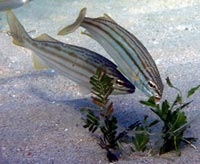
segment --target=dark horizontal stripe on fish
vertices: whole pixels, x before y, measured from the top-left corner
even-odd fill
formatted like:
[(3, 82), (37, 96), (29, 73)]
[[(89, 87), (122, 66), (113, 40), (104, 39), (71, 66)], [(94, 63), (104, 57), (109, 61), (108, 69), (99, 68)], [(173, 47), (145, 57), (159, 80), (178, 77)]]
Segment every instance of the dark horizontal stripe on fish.
[[(140, 41), (131, 33), (125, 29), (120, 26), (118, 26), (116, 27), (120, 29), (118, 30), (121, 30), (129, 36), (129, 39), (135, 43), (138, 47), (142, 53), (141, 53), (146, 60), (144, 61), (147, 61), (149, 64), (150, 65), (149, 68), (154, 68), (152, 69), (151, 69), (156, 76), (154, 76), (155, 78), (153, 79), (157, 82), (161, 89), (162, 91), (163, 85), (163, 84), (160, 78), (159, 70), (158, 69), (152, 57), (148, 51)], [(157, 77), (159, 78), (156, 78)]]
[[(100, 18), (96, 18), (95, 21), (100, 23), (104, 25), (108, 28), (112, 30), (114, 32), (119, 36), (120, 36), (123, 41), (124, 39), (124, 43), (126, 43), (136, 55), (138, 58), (143, 67), (147, 72), (151, 78), (155, 81), (157, 81), (156, 78), (158, 72), (156, 67), (155, 66), (156, 65), (150, 65), (155, 63), (154, 62), (147, 50), (147, 52), (142, 51), (140, 47), (139, 48), (135, 42), (137, 42), (137, 41), (134, 41), (129, 37), (134, 35), (132, 34), (117, 24)], [(135, 49), (136, 48), (131, 46), (133, 45), (122, 35), (113, 28), (113, 26), (110, 26), (106, 23), (109, 23), (116, 26), (114, 27), (117, 28), (120, 32), (125, 33), (125, 34), (136, 46), (139, 50), (139, 52)], [(145, 68), (152, 68), (154, 69), (150, 69), (154, 72), (148, 71), (150, 70)], [(146, 56), (148, 56), (151, 58), (146, 58)], [(143, 58), (143, 59), (141, 58), (142, 56)], [(145, 48), (144, 45), (143, 47)], [(155, 69), (156, 68), (156, 71)]]
[(124, 46), (109, 33), (105, 30), (97, 25), (92, 22), (94, 21), (88, 21), (88, 17), (87, 19), (84, 19), (84, 23), (85, 23), (97, 28), (98, 29), (102, 31), (106, 34), (114, 41), (122, 48), (120, 49), (124, 49), (122, 50), (128, 55), (131, 60), (136, 66), (138, 69), (142, 74), (147, 81), (149, 79), (139, 66), (135, 61), (130, 54), (126, 49), (127, 48), (123, 47)]
[[(68, 65), (65, 65), (58, 61), (53, 60), (52, 56), (46, 56), (45, 55), (44, 60), (47, 60), (50, 64), (51, 62), (53, 66), (54, 64), (54, 68), (55, 67), (61, 72), (67, 73), (64, 71), (60, 71), (63, 70), (59, 67), (64, 67), (66, 69), (72, 71), (70, 72), (75, 72), (74, 69), (72, 69), (69, 67), (66, 66)], [(80, 76), (85, 78), (85, 76), (87, 80), (88, 79), (87, 83), (88, 82), (89, 84), (89, 81), (90, 77), (84, 74), (82, 74), (78, 72), (76, 72), (77, 74), (82, 75)], [(114, 86), (113, 87), (113, 88), (119, 91), (124, 91), (124, 90), (123, 88), (119, 88), (118, 86), (118, 88)], [(71, 74), (69, 76), (73, 77), (73, 81), (78, 82), (76, 83), (81, 83), (79, 82), (74, 79), (78, 79)], [(110, 77), (113, 78), (115, 78), (111, 75)], [(56, 62), (56, 67), (55, 65)]]
[[(50, 64), (51, 62), (54, 67), (55, 67), (56, 64), (56, 68), (61, 72), (65, 72), (64, 73), (69, 75), (75, 77), (73, 74), (79, 75), (77, 76), (80, 78), (77, 78), (77, 77), (72, 80), (79, 79), (83, 78), (88, 79), (88, 83), (89, 82), (89, 78), (90, 78), (87, 73), (83, 73), (79, 71), (76, 71), (71, 67), (67, 64), (64, 64), (60, 61), (55, 61), (52, 56), (44, 56), (44, 58), (43, 56), (44, 60), (47, 60)], [(71, 64), (67, 61), (66, 63), (67, 63)], [(68, 71), (65, 71), (66, 70)]]
[[(105, 37), (101, 36), (104, 40), (106, 43), (110, 44), (110, 45), (116, 52), (119, 51), (115, 48), (116, 47), (109, 43), (109, 42)], [(126, 60), (123, 61), (127, 63), (125, 64), (131, 69), (132, 68), (130, 64), (129, 63), (128, 64)], [(121, 58), (121, 55), (120, 56)]]
[[(52, 51), (50, 52), (54, 51), (55, 48), (57, 51), (61, 51), (62, 53), (66, 53), (69, 57), (65, 57), (61, 55), (54, 53), (54, 55), (59, 56), (61, 59), (70, 61), (70, 62), (74, 63), (74, 61), (72, 61), (68, 58), (70, 57), (76, 59), (78, 59), (82, 61), (84, 64), (84, 62), (88, 64), (85, 66), (93, 66), (95, 68), (99, 66), (93, 61), (88, 60), (84, 60), (87, 59), (82, 57), (84, 55), (76, 55), (76, 52), (72, 52), (75, 50), (73, 49), (72, 49), (70, 45), (65, 45), (69, 47), (66, 48), (71, 49), (71, 53), (70, 51), (65, 49), (66, 47), (64, 47), (64, 48), (57, 45), (55, 46), (54, 44), (53, 46), (49, 46), (50, 49), (51, 47)], [(86, 67), (81, 67), (85, 69), (87, 69), (90, 73), (90, 68)], [(42, 48), (45, 50), (47, 49), (42, 47), (44, 46), (39, 47)], [(79, 53), (82, 53), (82, 51), (79, 51)], [(43, 44), (42, 41), (41, 44)], [(50, 42), (49, 44), (51, 44)], [(76, 49), (75, 51), (77, 51)]]
[[(108, 66), (107, 71), (109, 67), (112, 67), (117, 68), (117, 66), (106, 58), (94, 52), (84, 48), (72, 45), (60, 43), (61, 42), (57, 42), (58, 45), (53, 45), (56, 43), (54, 42), (52, 47), (59, 51), (66, 53), (71, 57), (78, 59), (88, 64), (86, 65), (91, 67), (93, 66), (96, 70), (99, 67), (105, 68), (103, 67)], [(48, 42), (48, 44), (51, 44), (51, 42)], [(79, 53), (81, 55), (75, 55)], [(42, 44), (44, 43), (42, 42), (41, 42)], [(90, 69), (89, 67), (88, 69)]]
[[(138, 47), (140, 51), (144, 53), (141, 53), (142, 56), (143, 54), (144, 59), (145, 57), (147, 61), (149, 61), (153, 60), (153, 59), (146, 48), (144, 46), (134, 35), (119, 25), (117, 23), (116, 26), (117, 24), (116, 28), (126, 34), (132, 42), (136, 45), (137, 45), (137, 49)], [(151, 65), (152, 63), (154, 67), (156, 68), (156, 66), (154, 62), (153, 63), (150, 62)], [(109, 22), (110, 23), (114, 24), (115, 23)], [(149, 55), (144, 55), (147, 54)], [(102, 21), (104, 21), (103, 19)]]
[[(89, 78), (83, 75), (85, 74), (78, 74), (79, 76), (79, 78), (75, 77), (72, 73), (68, 73), (70, 72), (68, 71), (75, 72), (74, 70), (69, 67), (66, 67), (68, 66), (62, 64), (59, 62), (52, 61), (52, 58), (45, 56), (46, 57), (42, 56), (44, 57), (40, 57), (46, 61), (48, 61), (48, 63), (51, 63), (56, 71), (64, 73), (64, 74), (68, 74), (66, 75), (74, 78), (70, 79), (78, 83), (81, 83), (78, 81), (74, 79), (79, 79), (83, 78), (87, 79)], [(62, 70), (63, 68), (68, 70), (67, 73), (65, 72), (67, 71)], [(77, 72), (76, 73), (77, 75)], [(88, 81), (89, 83), (89, 80)]]
[[(44, 46), (40, 46), (40, 50), (41, 49), (47, 53), (52, 54), (53, 56), (52, 60), (55, 61), (55, 57), (56, 57), (60, 60), (63, 61), (67, 61), (69, 63), (73, 64), (73, 63), (77, 65), (79, 68), (80, 66), (80, 70), (85, 70), (89, 72), (90, 74), (94, 74), (95, 73), (95, 69), (94, 71), (91, 71), (93, 70), (87, 67), (81, 66), (80, 63), (76, 63), (73, 61), (64, 57), (65, 56), (62, 56), (55, 52), (52, 51), (54, 51), (53, 48), (57, 49), (55, 48), (57, 47), (47, 47), (52, 49), (53, 50), (49, 50)], [(68, 55), (75, 58), (77, 57), (74, 57), (74, 54), (70, 54), (69, 52), (64, 52)], [(78, 74), (83, 75), (83, 74), (74, 70), (72, 71), (75, 72)], [(38, 47), (38, 44), (35, 46)], [(41, 43), (42, 42), (38, 43), (41, 44)], [(82, 61), (84, 61), (83, 59)], [(80, 59), (81, 61), (81, 58)]]
[(159, 74), (159, 72), (156, 65), (155, 66), (155, 62), (151, 62), (153, 61), (153, 59), (150, 54), (141, 42), (132, 34), (131, 33), (120, 26), (117, 26), (118, 30), (120, 30), (124, 32), (129, 38), (137, 47), (142, 53), (141, 54), (146, 62), (148, 62), (149, 67), (148, 65), (148, 67), (155, 68), (152, 70), (157, 76), (161, 76)]
[[(146, 59), (145, 61), (149, 63), (149, 68), (154, 68), (152, 69), (151, 69), (155, 75), (156, 75), (154, 80), (156, 81), (161, 88), (163, 88), (163, 86), (162, 81), (161, 81), (159, 72), (155, 63), (152, 57), (148, 51), (140, 41), (131, 33), (119, 25), (114, 22), (111, 22), (100, 18), (96, 18), (97, 21), (109, 22), (110, 23), (114, 25), (115, 25), (116, 28), (120, 31), (124, 32), (129, 38), (137, 47), (142, 52), (141, 55)], [(156, 78), (157, 77), (159, 78)]]
[[(91, 67), (90, 68), (84, 67), (82, 65), (82, 68), (88, 71), (91, 75), (92, 76), (95, 72), (98, 67), (102, 67), (103, 69), (107, 66), (106, 70), (108, 74), (108, 76), (112, 78), (116, 78), (115, 76), (117, 75), (114, 69), (118, 67), (113, 63), (104, 57), (92, 51), (88, 50), (84, 48), (81, 48), (77, 46), (65, 44), (58, 42), (56, 46), (54, 45), (55, 43), (56, 42), (51, 42), (37, 41), (41, 43), (35, 43), (35, 46), (41, 45), (44, 45), (39, 48), (44, 49), (44, 51), (48, 51), (48, 53), (54, 54), (54, 56), (58, 57), (59, 60), (59, 57), (65, 61), (67, 59), (69, 63), (74, 63), (74, 61), (72, 61), (57, 54), (53, 52), (52, 51), (56, 51), (53, 49), (55, 49), (58, 51), (62, 51), (63, 53), (67, 53), (70, 57), (81, 60), (87, 64), (86, 66), (93, 66), (93, 68)], [(92, 60), (87, 60), (87, 63), (85, 60), (82, 56), (84, 56), (84, 54), (88, 54), (86, 55), (91, 57), (87, 59), (91, 59)], [(70, 51), (74, 51), (81, 54), (77, 56), (75, 53), (72, 53), (65, 49), (66, 48), (70, 49)], [(48, 45), (52, 43), (53, 45), (54, 46), (50, 46)], [(49, 50), (43, 47), (49, 47)], [(77, 65), (80, 67), (80, 63), (76, 64)], [(62, 44), (63, 47), (62, 47), (58, 44)], [(102, 61), (105, 64), (101, 65)], [(96, 65), (96, 60), (98, 61)], [(75, 73), (79, 73), (79, 74), (81, 73), (77, 72)], [(74, 69), (73, 72), (75, 72)], [(46, 43), (46, 46), (44, 46), (45, 45)], [(90, 78), (89, 76), (88, 79)], [(98, 64), (99, 62), (99, 66)], [(113, 66), (113, 70), (112, 68)], [(120, 90), (119, 88), (118, 90)], [(122, 88), (121, 90), (123, 90)], [(94, 57), (96, 58), (93, 58)]]
[[(105, 37), (101, 36), (104, 40), (105, 42), (109, 44), (109, 42)], [(128, 63), (124, 60), (127, 64), (125, 65), (128, 65), (131, 70), (133, 68), (128, 64), (130, 63)], [(117, 51), (115, 47), (114, 46), (113, 47), (111, 43), (110, 46), (114, 49), (116, 50), (114, 51)], [(142, 81), (139, 82), (144, 85), (144, 82)], [(120, 54), (120, 56), (121, 56), (121, 55)], [(134, 70), (133, 71), (134, 73)], [(135, 71), (135, 73), (136, 73), (136, 72)], [(122, 90), (123, 90), (123, 89), (122, 88)]]

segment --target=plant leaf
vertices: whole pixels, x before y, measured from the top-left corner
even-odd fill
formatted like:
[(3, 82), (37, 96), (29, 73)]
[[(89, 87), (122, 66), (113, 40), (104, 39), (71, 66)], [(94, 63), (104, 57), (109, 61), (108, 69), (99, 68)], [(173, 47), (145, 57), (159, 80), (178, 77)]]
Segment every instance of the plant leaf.
[(129, 126), (128, 126), (127, 130), (130, 131), (134, 129), (140, 125), (142, 123), (138, 120), (132, 124)]
[(179, 108), (182, 109), (188, 106), (192, 101), (185, 103)]
[(152, 121), (149, 125), (149, 127), (151, 127), (157, 124), (159, 121), (157, 118), (156, 120)]
[(160, 105), (156, 104), (155, 99), (153, 96), (149, 98), (148, 101), (145, 101), (141, 100), (140, 103), (145, 105), (148, 106), (155, 108), (156, 108)]
[(188, 98), (194, 94), (200, 87), (200, 85), (197, 86), (192, 88), (188, 91), (188, 93), (187, 98)]
[[(166, 81), (169, 87), (174, 88), (176, 90), (182, 95), (181, 90), (172, 84), (168, 76), (166, 79)], [(181, 95), (181, 97), (182, 97), (182, 96)]]
[(166, 81), (169, 87), (174, 88), (174, 86), (171, 82), (168, 76), (166, 79)]

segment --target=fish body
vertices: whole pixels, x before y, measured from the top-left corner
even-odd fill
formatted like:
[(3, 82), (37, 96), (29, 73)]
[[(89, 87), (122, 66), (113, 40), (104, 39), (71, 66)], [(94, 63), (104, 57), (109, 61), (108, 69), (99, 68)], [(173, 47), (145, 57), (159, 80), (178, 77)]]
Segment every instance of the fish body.
[(72, 24), (64, 28), (58, 32), (58, 35), (64, 35), (72, 32), (76, 30), (80, 26), (86, 29), (84, 33), (97, 41), (107, 52), (113, 59), (119, 68), (119, 69), (127, 79), (148, 96), (154, 96), (158, 101), (162, 97), (163, 85), (159, 72), (155, 63), (151, 56), (147, 50), (143, 45), (135, 36), (125, 29), (116, 23), (112, 18), (105, 14), (103, 17), (93, 18), (85, 17), (86, 12), (86, 8), (81, 10), (81, 11), (76, 21)]
[(51, 37), (45, 34), (35, 39), (31, 38), (27, 33), (24, 28), (16, 17), (12, 11), (7, 11), (7, 18), (10, 29), (10, 33), (13, 38), (13, 43), (20, 46), (24, 47), (33, 51), (42, 62), (46, 66), (51, 68), (55, 70), (61, 74), (77, 83), (81, 86), (89, 91), (91, 90), (91, 86), (89, 82), (91, 77), (95, 74), (97, 68), (101, 68), (105, 71), (107, 75), (114, 79), (114, 84), (113, 86), (114, 90), (114, 94), (119, 94), (134, 93), (135, 89), (134, 85), (131, 83), (118, 71), (117, 66), (106, 58), (94, 52), (84, 48), (73, 45), (68, 44), (58, 41)]
[(4, 10), (14, 9), (24, 5), (24, 4), (29, 2), (30, 1), (32, 0), (0, 0), (0, 11), (6, 11)]

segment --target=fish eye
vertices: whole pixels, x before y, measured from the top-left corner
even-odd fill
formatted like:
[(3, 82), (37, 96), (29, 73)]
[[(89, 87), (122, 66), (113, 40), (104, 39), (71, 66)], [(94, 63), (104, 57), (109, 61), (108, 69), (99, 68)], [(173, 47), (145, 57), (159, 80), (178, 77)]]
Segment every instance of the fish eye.
[(124, 83), (122, 80), (118, 79), (117, 81), (116, 79), (116, 84), (121, 87), (125, 84)]
[(152, 88), (156, 88), (156, 84), (153, 82), (152, 81), (148, 81), (148, 85)]

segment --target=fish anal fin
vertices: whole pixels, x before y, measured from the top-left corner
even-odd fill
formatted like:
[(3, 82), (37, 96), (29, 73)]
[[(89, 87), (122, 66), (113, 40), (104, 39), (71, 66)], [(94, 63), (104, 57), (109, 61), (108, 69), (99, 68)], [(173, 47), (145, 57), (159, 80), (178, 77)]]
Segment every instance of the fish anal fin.
[(50, 69), (49, 68), (42, 60), (43, 59), (40, 59), (33, 51), (32, 54), (32, 59), (34, 68), (38, 70), (46, 69)]

